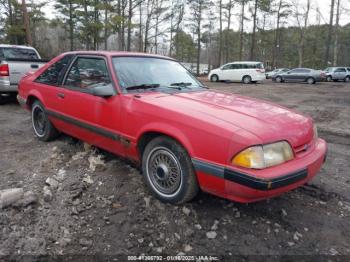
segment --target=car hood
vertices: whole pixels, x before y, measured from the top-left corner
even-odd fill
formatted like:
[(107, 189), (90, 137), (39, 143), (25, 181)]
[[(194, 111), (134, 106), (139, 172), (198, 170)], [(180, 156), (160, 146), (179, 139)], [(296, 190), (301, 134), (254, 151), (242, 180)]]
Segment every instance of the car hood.
[(198, 92), (189, 92), (161, 95), (151, 95), (153, 98), (146, 99), (151, 103), (169, 110), (189, 115), (194, 118), (215, 124), (224, 128), (228, 128), (228, 124), (234, 131), (234, 127), (243, 129), (259, 137), (262, 143), (269, 143), (282, 140), (286, 140), (295, 148), (310, 142), (313, 137), (313, 124), (311, 118), (302, 115), (293, 111), (271, 103), (238, 95), (215, 91), (208, 91)]

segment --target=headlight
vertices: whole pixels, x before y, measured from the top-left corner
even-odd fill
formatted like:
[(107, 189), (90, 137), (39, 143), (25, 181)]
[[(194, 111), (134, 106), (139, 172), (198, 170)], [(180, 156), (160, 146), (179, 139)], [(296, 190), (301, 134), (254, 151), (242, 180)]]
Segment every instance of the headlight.
[(285, 141), (281, 141), (276, 143), (259, 146), (254, 146), (246, 149), (241, 152), (235, 156), (232, 160), (232, 164), (243, 167), (257, 169), (261, 169), (281, 164), (294, 158), (293, 152), (289, 144)]
[(317, 139), (318, 137), (318, 130), (316, 125), (314, 123), (313, 129), (314, 139)]

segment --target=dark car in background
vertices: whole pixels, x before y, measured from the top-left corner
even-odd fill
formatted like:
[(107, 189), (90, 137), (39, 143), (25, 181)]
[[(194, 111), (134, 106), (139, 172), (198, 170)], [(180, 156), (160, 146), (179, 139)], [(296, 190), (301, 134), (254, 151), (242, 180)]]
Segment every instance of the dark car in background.
[(284, 82), (304, 82), (310, 84), (314, 84), (323, 80), (322, 71), (306, 68), (296, 68), (289, 71), (281, 73), (279, 73), (272, 77), (272, 80), (279, 83)]
[(280, 68), (276, 69), (272, 71), (266, 73), (265, 76), (266, 74), (266, 79), (270, 79), (277, 75), (278, 74), (279, 74), (290, 71), (290, 69), (286, 68)]
[(334, 81), (340, 81), (349, 82), (350, 80), (350, 68), (344, 67), (329, 67), (324, 70), (326, 76), (326, 80), (329, 82)]

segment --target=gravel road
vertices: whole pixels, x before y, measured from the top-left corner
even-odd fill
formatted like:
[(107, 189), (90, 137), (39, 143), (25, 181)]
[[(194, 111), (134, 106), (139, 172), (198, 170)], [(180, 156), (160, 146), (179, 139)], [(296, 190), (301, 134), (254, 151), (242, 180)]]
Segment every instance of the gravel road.
[[(122, 262), (127, 258), (118, 255), (164, 254), (171, 255), (213, 255), (229, 261), (229, 256), (246, 255), (350, 255), (350, 83), (320, 83), (315, 85), (293, 84), (276, 84), (268, 81), (264, 84), (243, 85), (236, 83), (206, 83), (208, 87), (271, 101), (310, 115), (314, 118), (319, 128), (319, 135), (328, 141), (329, 149), (327, 161), (318, 176), (309, 184), (276, 198), (252, 204), (239, 204), (202, 193), (192, 202), (181, 206), (163, 204), (150, 195), (137, 168), (129, 163), (106, 152), (88, 146), (70, 137), (63, 135), (55, 141), (48, 143), (40, 142), (35, 138), (31, 128), (30, 114), (19, 107), (14, 100), (0, 106), (0, 189), (23, 188), (24, 192), (31, 192), (36, 196), (30, 203), (10, 206), (0, 210), (0, 259), (29, 259), (26, 255), (45, 256), (59, 255), (72, 256), (98, 255), (103, 258), (109, 255)], [(75, 257), (76, 260), (86, 261), (86, 257)], [(339, 261), (347, 258), (343, 256), (335, 256)]]

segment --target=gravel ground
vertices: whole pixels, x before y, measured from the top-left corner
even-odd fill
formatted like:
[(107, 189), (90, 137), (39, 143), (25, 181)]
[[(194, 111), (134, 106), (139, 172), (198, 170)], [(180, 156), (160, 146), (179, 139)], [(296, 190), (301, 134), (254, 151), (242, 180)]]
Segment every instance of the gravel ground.
[(180, 206), (164, 204), (152, 197), (145, 186), (139, 171), (135, 166), (106, 152), (88, 146), (70, 137), (63, 135), (55, 141), (48, 143), (40, 142), (34, 137), (31, 127), (30, 114), (19, 107), (15, 100), (0, 106), (0, 189), (23, 188), (24, 202), (0, 209), (0, 261), (11, 259), (30, 261), (35, 258), (27, 255), (46, 256), (85, 261), (96, 258), (103, 259), (112, 256), (114, 260), (126, 261), (125, 255), (162, 255), (209, 255), (218, 256), (223, 260), (230, 260), (230, 256), (237, 256), (242, 260), (252, 260), (248, 255), (269, 255), (275, 258), (281, 255), (319, 255), (318, 260), (325, 259), (334, 261), (350, 259), (350, 161), (350, 83), (320, 83), (315, 85), (293, 84), (276, 84), (268, 81), (264, 84), (243, 85), (238, 83), (206, 83), (209, 87), (271, 101), (310, 115), (314, 118), (319, 128), (319, 135), (327, 140), (329, 147), (328, 159), (318, 176), (309, 184), (276, 198), (252, 204), (239, 204), (201, 193), (190, 203)]

